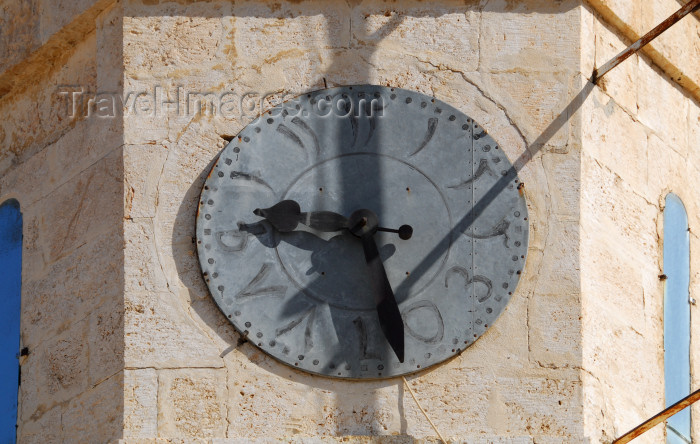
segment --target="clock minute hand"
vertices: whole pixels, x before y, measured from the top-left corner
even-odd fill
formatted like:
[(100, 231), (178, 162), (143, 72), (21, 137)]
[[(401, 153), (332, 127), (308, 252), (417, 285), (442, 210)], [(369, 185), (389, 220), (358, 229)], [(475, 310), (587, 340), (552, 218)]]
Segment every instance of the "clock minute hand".
[(367, 234), (361, 237), (365, 256), (369, 270), (375, 297), (375, 301), (380, 325), (387, 340), (401, 363), (404, 361), (404, 326), (400, 311), (380, 257), (377, 246), (372, 234)]
[(379, 253), (374, 237), (378, 229), (377, 216), (369, 210), (358, 210), (351, 215), (349, 225), (350, 232), (361, 239), (367, 264), (380, 326), (387, 340), (401, 363), (404, 363), (404, 325), (401, 314)]

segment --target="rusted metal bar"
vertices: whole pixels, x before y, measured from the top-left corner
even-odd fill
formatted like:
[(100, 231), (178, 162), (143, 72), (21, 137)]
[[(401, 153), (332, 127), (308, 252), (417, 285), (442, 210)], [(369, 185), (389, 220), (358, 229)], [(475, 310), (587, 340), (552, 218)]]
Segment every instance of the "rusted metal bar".
[(700, 388), (685, 398), (670, 406), (656, 415), (634, 428), (615, 440), (612, 444), (625, 444), (652, 428), (656, 425), (668, 419), (668, 418), (684, 409), (700, 399)]
[(601, 67), (594, 69), (591, 78), (591, 83), (597, 84), (598, 80), (629, 57), (634, 54), (688, 14), (700, 7), (700, 0), (691, 0), (677, 11), (649, 32), (620, 53)]

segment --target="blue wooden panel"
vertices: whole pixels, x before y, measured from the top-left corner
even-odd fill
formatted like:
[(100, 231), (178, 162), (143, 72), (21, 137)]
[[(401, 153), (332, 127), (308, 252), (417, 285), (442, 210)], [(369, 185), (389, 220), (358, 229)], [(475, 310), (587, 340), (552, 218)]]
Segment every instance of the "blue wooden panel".
[(21, 303), (20, 296), (21, 274), (22, 234), (22, 216), (20, 212), (19, 203), (15, 200), (10, 200), (0, 205), (0, 385), (0, 443), (15, 443), (17, 416), (17, 398), (19, 379), (19, 364), (18, 357), (20, 342), (20, 313)]
[[(690, 257), (687, 215), (683, 203), (675, 194), (669, 194), (666, 198), (666, 204), (664, 212), (664, 228), (663, 255), (664, 273), (667, 277), (665, 283), (664, 306), (664, 340), (665, 396), (666, 406), (672, 405), (690, 393), (690, 310), (689, 299)], [(670, 418), (667, 423), (679, 434), (689, 440), (690, 436), (690, 409), (687, 408)], [(669, 429), (667, 443), (678, 442), (678, 437)]]

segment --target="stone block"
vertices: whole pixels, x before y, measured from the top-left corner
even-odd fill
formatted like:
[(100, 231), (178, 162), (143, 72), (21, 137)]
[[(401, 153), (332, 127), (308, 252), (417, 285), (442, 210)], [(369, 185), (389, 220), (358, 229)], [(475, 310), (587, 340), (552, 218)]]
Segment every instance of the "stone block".
[(581, 9), (580, 42), (581, 57), (580, 68), (581, 75), (587, 79), (590, 77), (596, 64), (596, 44), (595, 31), (598, 20), (595, 15), (593, 8), (584, 4)]
[(611, 442), (620, 435), (613, 430), (612, 417), (609, 413), (613, 411), (611, 391), (594, 375), (585, 371), (580, 372), (582, 386), (584, 435), (586, 444), (600, 443), (605, 442)]
[(687, 178), (686, 159), (656, 134), (650, 134), (648, 138), (648, 184), (650, 197), (657, 199), (661, 204), (669, 192), (680, 193), (687, 184), (688, 176)]
[[(7, 151), (0, 153), (0, 159), (4, 154), (8, 160), (6, 167), (3, 167), (5, 161), (0, 161), (0, 202), (4, 202), (7, 198), (14, 197), (20, 202), (22, 211), (24, 214), (24, 209), (42, 197), (48, 191), (43, 187), (36, 186), (36, 181), (49, 176), (50, 165), (47, 161), (47, 157), (48, 150), (43, 150), (33, 156), (18, 166), (11, 168), (15, 155)], [(0, 142), (2, 139), (2, 124), (0, 121)]]
[(527, 313), (528, 341), (531, 360), (541, 367), (554, 369), (561, 368), (579, 368), (581, 364), (581, 326), (580, 297), (560, 294), (552, 295), (534, 294), (530, 299)]
[[(637, 100), (639, 77), (638, 59), (637, 55), (633, 55), (605, 76), (596, 84), (605, 92), (614, 99), (616, 103), (628, 113), (634, 116), (637, 112)], [(600, 67), (615, 57), (631, 43), (617, 34), (617, 30), (606, 23), (596, 20), (595, 25), (595, 66)]]
[[(694, 62), (700, 58), (700, 43), (698, 39), (700, 35), (700, 20), (691, 14), (682, 19), (667, 30), (650, 43), (651, 49), (659, 53), (665, 60), (657, 62), (665, 71), (670, 72), (675, 81), (681, 81), (683, 77), (691, 79), (695, 84), (697, 98), (697, 86), (700, 82), (700, 66)], [(640, 3), (643, 26), (643, 33), (647, 32), (677, 11), (681, 5), (678, 1), (666, 0), (659, 0)]]
[(123, 265), (122, 252), (123, 243), (120, 233), (112, 231), (105, 233), (83, 245), (68, 256), (49, 266), (45, 271), (40, 269), (30, 261), (25, 261), (24, 274), (25, 281), (22, 290), (23, 310), (22, 314), (23, 340), (24, 345), (33, 348), (38, 346), (41, 342), (62, 332), (73, 323), (84, 318), (103, 302), (119, 298), (123, 288), (122, 269)]
[[(134, 5), (128, 5), (125, 10), (123, 42), (124, 50), (124, 68), (131, 76), (142, 74), (153, 76), (181, 75), (209, 70), (220, 61), (222, 55), (219, 51), (224, 37), (220, 17), (211, 15), (211, 11), (204, 15), (192, 14), (196, 12), (183, 5), (174, 5), (173, 15), (152, 11), (142, 15), (131, 15)], [(195, 7), (191, 9), (202, 9)]]
[(179, 297), (171, 293), (128, 293), (125, 299), (125, 366), (139, 368), (143, 367), (164, 368), (178, 366), (189, 367), (223, 367), (223, 361), (219, 356), (220, 352), (213, 339), (207, 336), (194, 319), (189, 306)]
[[(76, 44), (73, 51), (65, 51), (62, 55), (62, 60), (55, 61), (63, 68), (47, 74), (41, 82), (37, 82), (36, 77), (14, 79), (15, 89), (12, 94), (4, 95), (0, 108), (2, 115), (7, 117), (2, 123), (4, 138), (3, 152), (8, 151), (16, 157), (16, 163), (22, 162), (38, 152), (74, 125), (77, 118), (67, 118), (66, 97), (60, 94), (63, 86), (70, 85), (94, 90), (96, 86), (95, 65), (93, 56), (95, 49), (95, 38), (93, 34)], [(32, 70), (28, 70), (30, 74), (37, 75)]]
[(73, 323), (61, 334), (34, 349), (29, 349), (29, 356), (22, 367), (20, 391), (21, 407), (19, 414), (22, 419), (37, 418), (57, 404), (67, 401), (81, 393), (89, 387), (88, 374), (88, 324), (87, 319)]
[(55, 444), (62, 443), (61, 412), (62, 406), (56, 406), (51, 409), (42, 413), (37, 417), (33, 415), (32, 419), (28, 419), (20, 418), (17, 431), (17, 442), (32, 444)]
[(98, 4), (106, 2), (97, 0), (76, 0), (72, 1), (68, 0), (36, 0), (36, 10), (39, 16), (40, 42), (44, 44), (64, 27), (68, 26), (82, 14), (97, 5), (103, 8), (105, 7)]
[(122, 436), (124, 391), (124, 378), (122, 373), (118, 373), (97, 385), (86, 390), (63, 407), (62, 416), (62, 422), (64, 442), (111, 442)]
[[(584, 293), (583, 306), (583, 331), (587, 338), (583, 344), (583, 369), (601, 380), (606, 388), (611, 403), (613, 414), (607, 414), (616, 422), (617, 432), (622, 433), (661, 410), (663, 406), (663, 385), (657, 382), (663, 380), (663, 339), (661, 335), (653, 335), (638, 331), (626, 324), (625, 320), (617, 316), (617, 310), (611, 310), (610, 306), (593, 300)], [(646, 403), (639, 403), (638, 399), (645, 399)], [(626, 424), (619, 428), (620, 423)]]
[(688, 126), (689, 131), (688, 138), (688, 144), (689, 148), (688, 155), (688, 164), (694, 167), (694, 174), (700, 171), (700, 105), (688, 98), (689, 105)]
[(692, 183), (700, 179), (700, 170), (693, 164), (679, 154), (655, 134), (650, 134), (649, 139), (648, 151), (649, 161), (649, 195), (658, 201), (660, 214), (665, 206), (665, 199), (669, 192), (676, 194), (682, 201), (687, 213), (689, 226), (691, 230), (698, 225), (700, 213), (700, 204), (695, 196), (693, 187), (688, 187), (688, 183)]
[[(528, 311), (529, 300), (536, 278), (531, 282), (520, 282), (517, 289), (504, 310), (489, 329), (464, 351), (458, 358), (441, 365), (439, 375), (440, 379), (447, 385), (464, 374), (470, 374), (474, 372), (488, 374), (507, 374), (530, 366), (528, 351)], [(459, 393), (453, 393), (454, 398), (460, 397)], [(499, 353), (492, 353), (497, 349)]]
[(144, 369), (124, 370), (124, 437), (130, 441), (140, 438), (157, 437), (158, 407), (157, 403), (158, 395), (158, 378), (156, 369)]
[(434, 5), (427, 5), (416, 0), (403, 2), (389, 7), (385, 4), (377, 2), (365, 2), (352, 9), (352, 38), (354, 43), (370, 47), (378, 46), (398, 52), (411, 55), (434, 66), (441, 66), (458, 71), (477, 71), (479, 59), (479, 14), (475, 3), (466, 5), (462, 2), (443, 2), (437, 14)]
[(541, 136), (565, 109), (570, 101), (570, 74), (562, 73), (548, 74), (539, 76), (526, 72), (516, 72), (496, 73), (482, 77), (483, 89), (507, 112), (510, 119), (522, 132), (529, 145), (537, 140), (545, 145), (545, 149), (564, 150), (569, 142), (570, 128), (568, 120), (563, 123), (554, 134), (547, 135), (547, 140), (541, 140)]
[(637, 190), (624, 180), (609, 167), (584, 153), (582, 157), (582, 186), (581, 199), (582, 229), (590, 233), (605, 237), (611, 248), (626, 251), (628, 255), (640, 258), (652, 258), (656, 256), (658, 241), (656, 230), (656, 222), (658, 215), (658, 208)]
[(159, 437), (176, 438), (208, 438), (225, 436), (227, 428), (227, 392), (226, 373), (224, 369), (183, 368), (170, 370), (159, 370), (158, 375), (158, 433)]
[(22, 213), (23, 221), (23, 249), (22, 253), (23, 269), (23, 279), (29, 280), (36, 275), (40, 275), (46, 272), (45, 257), (43, 250), (43, 245), (39, 242), (39, 223), (42, 216), (42, 211), (40, 206), (32, 205), (23, 206), (20, 202), (20, 209)]
[(650, 65), (646, 57), (641, 57), (638, 64), (639, 68), (638, 101), (639, 105), (638, 120), (654, 131), (662, 140), (683, 157), (688, 157), (688, 109), (689, 103), (685, 98), (685, 94), (679, 86), (656, 68)]
[[(277, 363), (258, 351), (250, 351), (247, 346), (240, 349), (248, 358), (237, 352), (231, 353), (227, 360), (230, 408), (228, 412), (230, 425), (230, 435), (253, 439), (264, 436), (278, 438), (297, 435), (329, 437), (340, 435), (373, 435), (399, 432), (401, 425), (398, 402), (410, 402), (407, 394), (400, 394), (397, 383), (374, 381), (363, 382), (363, 390), (357, 391), (353, 382), (314, 377)], [(260, 367), (271, 372), (268, 378), (259, 378)], [(273, 423), (268, 418), (277, 418)]]
[(590, 2), (596, 11), (603, 15), (606, 21), (610, 22), (617, 27), (621, 27), (627, 32), (633, 32), (641, 36), (645, 31), (643, 31), (642, 6), (640, 3), (630, 2), (623, 0), (591, 0)]
[(168, 284), (160, 260), (159, 253), (157, 249), (152, 218), (124, 220), (124, 240), (125, 244), (124, 257), (124, 270), (125, 292), (158, 291), (168, 291)]
[[(493, 373), (485, 368), (467, 370), (454, 368), (450, 371), (440, 370), (431, 375), (425, 374), (406, 378), (407, 383), (442, 435), (450, 442), (460, 442), (466, 437), (465, 443), (480, 437), (499, 435), (501, 431), (494, 423), (491, 394), (494, 388)], [(406, 433), (420, 439), (437, 439), (434, 429), (426, 419), (403, 382), (401, 380), (398, 387), (399, 413), (406, 424)], [(393, 393), (388, 393), (387, 402), (391, 402)]]
[(647, 129), (633, 118), (612, 99), (598, 90), (594, 90), (584, 105), (584, 115), (582, 140), (584, 153), (593, 158), (596, 162), (612, 171), (639, 194), (649, 197), (645, 194), (648, 170), (647, 149)]
[[(42, 178), (56, 188), (66, 183), (75, 177), (84, 174), (100, 160), (110, 156), (119, 157), (122, 143), (122, 123), (119, 118), (105, 119), (93, 116), (84, 120), (78, 121), (72, 129), (68, 131), (59, 139), (46, 148), (49, 171), (48, 177)], [(120, 175), (123, 167), (112, 164), (108, 167), (113, 170), (113, 174)], [(39, 175), (36, 180), (42, 180)]]
[[(79, 86), (56, 86), (49, 91), (59, 102), (54, 104), (57, 118), (64, 122), (71, 121), (67, 128), (56, 128), (62, 135), (46, 145), (36, 145), (41, 151), (18, 157), (11, 151), (3, 151), (2, 155), (12, 155), (18, 164), (5, 171), (0, 164), (0, 195), (12, 191), (18, 195), (23, 206), (34, 203), (54, 189), (86, 169), (122, 144), (122, 126), (119, 119), (79, 118), (72, 118), (71, 91), (78, 91)], [(15, 122), (11, 118), (0, 122), (0, 141), (3, 135), (2, 125), (14, 126)], [(88, 94), (76, 94), (75, 103), (78, 104)], [(6, 111), (15, 116), (24, 112)], [(18, 108), (25, 106), (19, 103)], [(9, 140), (6, 146), (11, 147)], [(47, 128), (51, 122), (46, 122)], [(66, 92), (62, 97), (61, 92)]]
[(90, 384), (94, 386), (111, 376), (124, 369), (124, 296), (120, 295), (111, 299), (94, 309), (89, 318), (89, 335), (88, 339), (89, 361), (89, 376)]
[(39, 235), (38, 240), (43, 246), (45, 261), (48, 265), (69, 254), (92, 239), (105, 232), (115, 229), (121, 225), (123, 208), (122, 162), (120, 153), (115, 151), (89, 168), (83, 173), (58, 188), (38, 203), (43, 209), (42, 216), (39, 220)]
[(230, 32), (225, 38), (224, 45), (232, 45), (227, 57), (234, 62), (252, 66), (258, 70), (266, 64), (274, 64), (283, 57), (292, 56), (298, 58), (307, 52), (313, 53), (321, 49), (344, 47), (350, 46), (350, 18), (347, 5), (342, 2), (327, 2), (317, 0), (303, 3), (284, 2), (275, 7), (269, 4), (257, 2), (243, 2), (235, 4), (232, 11), (234, 17)]
[(154, 226), (153, 237), (149, 237), (151, 246), (157, 249), (163, 271), (169, 285), (190, 288), (198, 295), (205, 294), (205, 289), (193, 241), (197, 209), (200, 195), (204, 181), (218, 152), (223, 148), (225, 141), (211, 131), (211, 127), (205, 124), (192, 124), (182, 135), (177, 143), (168, 145), (169, 154), (158, 180), (158, 203)]
[(163, 166), (169, 151), (161, 144), (151, 145), (129, 145), (124, 147), (123, 154), (124, 158), (125, 204), (124, 214), (125, 218), (150, 218), (155, 216), (158, 199), (158, 188)]
[(556, 154), (546, 153), (541, 156), (543, 168), (546, 174), (549, 187), (549, 195), (551, 202), (551, 213), (563, 220), (573, 220), (578, 218), (580, 214), (581, 169), (580, 153), (578, 151), (565, 154)]
[(37, 9), (38, 0), (22, 2), (3, 2), (0, 6), (0, 63), (1, 69), (0, 74), (4, 74), (7, 70), (21, 61), (41, 44), (39, 36), (39, 15)]
[(642, 276), (647, 275), (658, 276), (657, 257), (644, 258), (628, 250), (622, 250), (616, 247), (604, 233), (582, 229), (582, 235), (581, 270), (583, 275), (592, 277), (583, 281), (582, 290), (585, 296), (585, 304), (592, 304), (597, 309), (589, 312), (602, 322), (609, 318), (615, 318), (625, 325), (635, 330), (641, 335), (647, 335), (645, 296), (651, 291), (644, 288)]
[(95, 54), (97, 83), (101, 92), (121, 92), (123, 85), (123, 53), (123, 41), (125, 36), (123, 22), (124, 10), (121, 3), (114, 4), (108, 0), (80, 0), (98, 4), (96, 9), (107, 8), (98, 14), (94, 20), (96, 39), (96, 50)]
[(490, 1), (483, 9), (480, 40), (480, 69), (489, 72), (517, 71), (562, 72), (577, 72), (579, 65), (579, 35), (570, 31), (579, 28), (580, 15), (576, 3), (571, 1), (565, 1), (556, 5), (549, 2), (532, 2), (515, 4), (506, 0)]
[(88, 386), (88, 348), (86, 339), (88, 335), (88, 324), (85, 320), (74, 323), (65, 333), (54, 340), (46, 344), (46, 360), (44, 368), (48, 383), (47, 390), (54, 400), (67, 399), (80, 392)]
[(537, 276), (536, 292), (543, 294), (565, 294), (572, 295), (579, 294), (581, 289), (580, 252), (580, 230), (578, 222), (553, 219), (549, 221), (541, 265), (537, 271), (532, 270)]
[(583, 425), (577, 406), (581, 404), (582, 390), (581, 383), (575, 380), (559, 379), (553, 375), (549, 377), (529, 377), (525, 376), (511, 377), (497, 377), (494, 386), (497, 391), (493, 396), (501, 400), (492, 407), (504, 415), (504, 420), (511, 431), (526, 430), (535, 441), (541, 437), (559, 437), (565, 442), (574, 442), (582, 435)]

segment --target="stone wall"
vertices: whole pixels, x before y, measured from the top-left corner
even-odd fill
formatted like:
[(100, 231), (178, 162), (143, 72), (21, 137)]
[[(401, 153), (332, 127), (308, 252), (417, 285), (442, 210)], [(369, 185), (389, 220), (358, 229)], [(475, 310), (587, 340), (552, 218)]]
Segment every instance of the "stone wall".
[[(4, 2), (2, 18), (25, 31), (2, 28), (5, 50), (0, 84), (12, 86), (0, 96), (0, 202), (12, 197), (20, 202), (24, 220), (24, 247), (23, 252), (21, 342), (30, 352), (21, 367), (18, 442), (88, 442), (121, 436), (123, 409), (123, 247), (123, 144), (122, 119), (83, 119), (78, 114), (71, 119), (65, 96), (58, 93), (78, 86), (93, 91), (103, 89), (120, 90), (121, 68), (121, 19), (108, 10), (92, 11), (91, 25), (73, 24), (67, 29), (76, 40), (54, 45), (55, 52), (44, 45), (51, 39), (36, 26), (25, 29), (22, 21), (30, 20), (26, 12), (11, 9), (26, 6), (24, 2)], [(43, 52), (38, 61), (23, 60), (24, 69), (9, 68), (23, 50)]]
[[(434, 369), (407, 378), (443, 435), (458, 440), (508, 437), (519, 442), (568, 441), (582, 436), (579, 244), (578, 218), (580, 147), (576, 96), (584, 85), (578, 66), (580, 11), (576, 2), (469, 2), (455, 1), (394, 3), (326, 1), (266, 3), (252, 2), (182, 4), (129, 2), (124, 5), (125, 91), (150, 91), (161, 87), (165, 100), (185, 102), (184, 92), (230, 91), (241, 97), (247, 93), (296, 93), (336, 85), (374, 83), (414, 89), (452, 103), (486, 128), (520, 167), (529, 206), (532, 231), (526, 274), (499, 322), (461, 356)], [(430, 438), (436, 436), (399, 379), (371, 382), (348, 382), (309, 376), (276, 362), (240, 339), (213, 302), (200, 276), (193, 238), (196, 209), (203, 180), (224, 143), (222, 136), (236, 135), (254, 116), (181, 115), (172, 110), (164, 118), (146, 113), (125, 116), (125, 173), (129, 206), (125, 215), (125, 345), (126, 385), (125, 437), (202, 438), (226, 437), (247, 439), (392, 435), (397, 443), (411, 437)]]
[[(698, 69), (700, 20), (693, 16), (688, 16), (664, 34), (639, 56), (633, 56), (607, 75), (586, 101), (583, 108), (581, 175), (581, 251), (583, 342), (584, 425), (586, 434), (595, 442), (608, 440), (624, 433), (664, 408), (663, 301), (664, 287), (658, 276), (663, 273), (663, 209), (666, 195), (671, 191), (683, 199), (689, 219), (691, 246), (691, 294), (698, 294), (698, 237), (694, 234), (699, 224), (698, 197), (694, 184), (700, 181), (698, 158), (699, 103), (696, 86), (700, 80)], [(624, 2), (594, 1), (584, 9), (582, 20), (582, 66), (587, 73), (609, 60), (632, 42), (626, 39), (643, 34), (680, 7), (676, 1)], [(658, 426), (635, 441), (655, 443), (664, 441), (664, 426)], [(697, 337), (691, 337), (691, 364), (696, 370), (700, 350)], [(691, 306), (692, 332), (697, 331), (697, 306)], [(698, 421), (693, 421), (693, 440), (699, 439)], [(698, 375), (694, 370), (692, 387), (697, 389)], [(693, 410), (696, 419), (700, 410)]]

